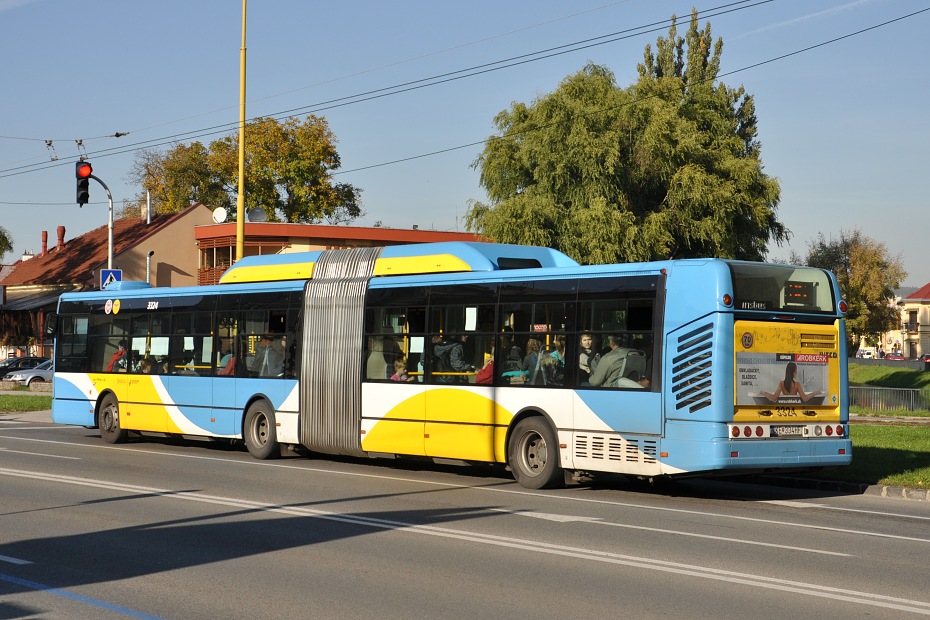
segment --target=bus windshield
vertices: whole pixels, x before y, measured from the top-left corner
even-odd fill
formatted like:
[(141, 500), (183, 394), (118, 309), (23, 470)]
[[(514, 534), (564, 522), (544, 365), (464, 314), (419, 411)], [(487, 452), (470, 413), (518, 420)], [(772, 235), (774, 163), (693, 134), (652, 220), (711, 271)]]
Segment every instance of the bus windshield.
[(835, 301), (829, 275), (823, 270), (815, 268), (786, 265), (753, 263), (730, 263), (734, 289), (734, 308), (738, 310), (754, 310), (811, 313), (835, 313)]

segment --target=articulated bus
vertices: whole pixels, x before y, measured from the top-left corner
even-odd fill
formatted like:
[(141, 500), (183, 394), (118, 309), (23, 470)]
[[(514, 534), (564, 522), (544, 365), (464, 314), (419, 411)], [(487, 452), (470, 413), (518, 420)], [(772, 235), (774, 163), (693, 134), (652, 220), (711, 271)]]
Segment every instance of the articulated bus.
[(584, 266), (549, 248), (459, 242), (307, 252), (242, 258), (213, 286), (158, 288), (128, 281), (102, 291), (62, 294), (56, 319), (53, 419), (58, 423), (98, 428), (104, 441), (118, 444), (133, 435), (195, 436), (242, 442), (257, 459), (274, 458), (289, 448), (329, 455), (407, 457), (508, 465), (517, 482), (532, 489), (557, 486), (579, 476), (609, 473), (646, 478), (811, 470), (850, 463), (844, 303), (833, 274), (816, 268), (715, 259), (688, 259), (635, 264)]

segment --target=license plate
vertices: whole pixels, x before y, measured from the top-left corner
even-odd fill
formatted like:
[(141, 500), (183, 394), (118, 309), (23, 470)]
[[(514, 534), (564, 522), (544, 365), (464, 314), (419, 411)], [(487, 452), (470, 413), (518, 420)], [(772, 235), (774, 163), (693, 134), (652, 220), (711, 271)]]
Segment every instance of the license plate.
[(783, 437), (801, 437), (804, 433), (804, 426), (771, 426), (772, 436)]

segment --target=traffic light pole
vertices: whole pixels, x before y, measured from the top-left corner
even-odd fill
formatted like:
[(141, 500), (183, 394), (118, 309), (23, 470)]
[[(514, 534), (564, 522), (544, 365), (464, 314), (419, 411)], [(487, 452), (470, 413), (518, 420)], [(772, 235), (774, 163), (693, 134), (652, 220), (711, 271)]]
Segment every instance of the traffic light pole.
[(104, 188), (107, 194), (109, 206), (108, 235), (108, 256), (107, 269), (113, 269), (114, 222), (114, 212), (112, 195), (106, 184), (99, 178), (92, 174), (88, 177), (95, 180)]
[(75, 176), (77, 181), (76, 190), (76, 200), (80, 208), (90, 200), (89, 183), (89, 179), (94, 179), (103, 187), (107, 194), (109, 205), (108, 244), (108, 258), (107, 269), (113, 269), (113, 247), (114, 225), (114, 215), (112, 195), (106, 184), (99, 178), (93, 175), (93, 167), (86, 159), (82, 158), (75, 163)]

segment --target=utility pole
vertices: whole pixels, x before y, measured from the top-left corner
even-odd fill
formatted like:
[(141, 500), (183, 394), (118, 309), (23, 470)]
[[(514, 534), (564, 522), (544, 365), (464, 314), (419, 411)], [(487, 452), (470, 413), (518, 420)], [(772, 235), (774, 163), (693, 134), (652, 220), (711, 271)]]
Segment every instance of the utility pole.
[(240, 51), (240, 105), (239, 138), (238, 183), (237, 208), (236, 260), (242, 259), (244, 252), (245, 210), (244, 200), (245, 150), (246, 91), (246, 14), (247, 0), (242, 0), (242, 43)]

